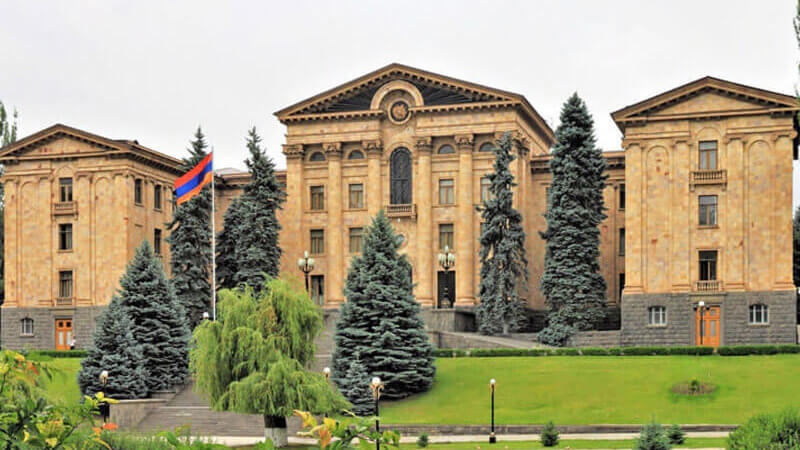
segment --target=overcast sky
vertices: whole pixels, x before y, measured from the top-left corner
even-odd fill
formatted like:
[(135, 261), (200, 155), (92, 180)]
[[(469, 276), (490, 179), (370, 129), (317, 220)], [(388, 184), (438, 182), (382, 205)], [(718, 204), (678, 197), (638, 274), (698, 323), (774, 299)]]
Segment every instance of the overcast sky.
[[(522, 94), (555, 129), (562, 102), (576, 90), (586, 101), (595, 118), (599, 145), (606, 150), (619, 149), (621, 135), (608, 114), (612, 111), (706, 75), (791, 94), (796, 86), (798, 53), (792, 26), (795, 0), (645, 1), (342, 1), (229, 2), (225, 1), (0, 1), (0, 6), (0, 101), (19, 110), (22, 137), (59, 122), (112, 138), (129, 138), (167, 154), (181, 158), (196, 126), (201, 125), (216, 152), (216, 167), (244, 167), (246, 129), (255, 125), (279, 167), (286, 166), (280, 151), (285, 129), (272, 115), (275, 111), (390, 63), (396, 62)], [(795, 169), (795, 205), (800, 186)]]

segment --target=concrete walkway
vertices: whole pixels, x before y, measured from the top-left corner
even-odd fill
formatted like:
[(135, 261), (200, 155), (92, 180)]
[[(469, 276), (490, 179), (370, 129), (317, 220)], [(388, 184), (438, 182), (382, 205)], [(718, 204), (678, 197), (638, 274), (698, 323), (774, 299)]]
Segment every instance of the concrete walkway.
[[(538, 434), (515, 434), (513, 435), (497, 435), (498, 442), (497, 446), (489, 446), (486, 435), (459, 435), (455, 436), (445, 435), (429, 436), (429, 443), (466, 443), (473, 442), (477, 444), (486, 443), (486, 449), (501, 448), (518, 449), (508, 443), (526, 441), (536, 441), (540, 438)], [(635, 439), (640, 434), (636, 433), (561, 433), (560, 440), (620, 440)], [(263, 441), (263, 438), (247, 437), (213, 436), (208, 438), (209, 441), (230, 446), (242, 446), (251, 445)], [(688, 432), (686, 437), (695, 438), (726, 438), (729, 432)], [(290, 444), (303, 445), (313, 445), (316, 441), (307, 438), (297, 437), (289, 437)], [(401, 437), (401, 443), (416, 443), (417, 437), (415, 436)]]

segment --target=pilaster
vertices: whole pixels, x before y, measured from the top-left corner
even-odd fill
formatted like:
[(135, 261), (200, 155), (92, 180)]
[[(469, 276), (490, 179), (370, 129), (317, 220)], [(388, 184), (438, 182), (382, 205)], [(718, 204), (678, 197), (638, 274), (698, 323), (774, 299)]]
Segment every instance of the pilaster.
[(287, 169), (286, 174), (286, 204), (282, 211), (283, 217), (285, 217), (281, 224), (283, 228), (281, 243), (282, 250), (290, 256), (289, 261), (302, 257), (303, 251), (303, 238), (309, 232), (303, 228), (303, 206), (304, 190), (303, 171), (304, 151), (302, 145), (283, 145), (283, 152), (286, 158)]
[(733, 181), (728, 184), (725, 197), (726, 202), (723, 208), (726, 213), (722, 217), (725, 221), (726, 229), (725, 270), (723, 277), (726, 291), (745, 291), (745, 258), (744, 245), (746, 229), (745, 212), (744, 186), (745, 180), (744, 153), (744, 142), (740, 136), (730, 136), (722, 140), (726, 151), (725, 166), (721, 169), (726, 169), (728, 180)]
[(780, 133), (776, 133), (772, 136), (774, 173), (773, 182), (781, 188), (775, 189), (776, 195), (774, 199), (773, 218), (773, 246), (775, 250), (773, 271), (773, 290), (789, 289), (794, 290), (792, 265), (793, 259), (793, 253), (791, 249), (792, 235), (793, 222), (792, 217), (792, 182), (793, 140), (796, 134), (793, 130)]
[(677, 139), (672, 142), (671, 150), (672, 174), (671, 224), (672, 232), (671, 285), (672, 292), (688, 292), (691, 287), (690, 270), (691, 250), (691, 241), (690, 234), (691, 224), (689, 184), (690, 170), (690, 142), (686, 139)]
[(434, 297), (433, 286), (433, 273), (432, 260), (435, 256), (433, 241), (431, 169), (431, 161), (432, 139), (428, 137), (417, 138), (416, 151), (418, 156), (416, 189), (417, 201), (417, 272), (416, 300), (423, 306), (432, 306)]
[(368, 163), (368, 176), (366, 192), (368, 213), (370, 218), (375, 216), (381, 208), (382, 202), (381, 158), (383, 150), (381, 140), (369, 140), (362, 143), (363, 147), (367, 153)]
[(473, 161), (474, 138), (472, 134), (456, 135), (455, 140), (458, 148), (459, 158), (458, 192), (458, 220), (455, 231), (456, 261), (456, 306), (469, 306), (475, 304), (473, 267), (474, 255), (474, 208), (472, 196)]
[(626, 232), (625, 265), (625, 280), (624, 295), (644, 293), (643, 281), (643, 238), (644, 234), (642, 212), (642, 205), (645, 201), (643, 186), (643, 158), (644, 144), (637, 142), (622, 142), (625, 148), (626, 210), (625, 216)]
[(325, 235), (327, 259), (329, 264), (327, 273), (328, 283), (327, 293), (325, 303), (335, 305), (344, 302), (343, 289), (343, 281), (344, 263), (343, 259), (342, 194), (342, 178), (341, 174), (342, 146), (339, 142), (323, 144), (328, 162), (328, 187), (327, 210), (328, 223)]

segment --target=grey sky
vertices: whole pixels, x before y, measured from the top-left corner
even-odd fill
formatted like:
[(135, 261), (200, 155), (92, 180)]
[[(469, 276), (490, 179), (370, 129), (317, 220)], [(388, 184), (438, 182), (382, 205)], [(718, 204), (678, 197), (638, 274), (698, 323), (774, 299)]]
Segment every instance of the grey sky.
[[(254, 124), (281, 168), (284, 127), (273, 117), (272, 112), (394, 61), (522, 94), (555, 129), (561, 104), (575, 90), (586, 100), (596, 120), (598, 143), (603, 149), (619, 149), (621, 136), (608, 114), (617, 109), (705, 75), (790, 94), (796, 85), (798, 53), (791, 22), (795, 9), (795, 0), (721, 1), (393, 1), (241, 2), (207, 1), (115, 1), (0, 1), (0, 100), (20, 110), (20, 131), (23, 136), (58, 122), (113, 138), (134, 138), (144, 145), (174, 156), (182, 156), (195, 128), (200, 123), (217, 153), (216, 167), (243, 167), (245, 131)], [(795, 205), (800, 186), (795, 174)]]

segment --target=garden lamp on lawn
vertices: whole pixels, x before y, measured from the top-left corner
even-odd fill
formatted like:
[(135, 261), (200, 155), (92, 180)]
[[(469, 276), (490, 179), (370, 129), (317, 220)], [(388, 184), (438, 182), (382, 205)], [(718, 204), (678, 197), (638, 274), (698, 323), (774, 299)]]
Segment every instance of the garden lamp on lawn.
[(492, 444), (496, 443), (495, 426), (495, 416), (494, 412), (495, 396), (495, 390), (496, 380), (491, 378), (490, 383), (491, 397), (491, 429), (489, 439), (489, 443)]
[[(379, 377), (373, 377), (370, 385), (375, 403), (376, 428), (376, 432), (380, 434), (379, 413), (379, 401), (381, 393), (384, 388), (384, 385)], [(376, 440), (376, 450), (380, 450), (380, 436)]]
[[(109, 410), (110, 406), (106, 401), (97, 406), (100, 411), (103, 418), (103, 423), (106, 423), (109, 415)], [(109, 372), (106, 370), (102, 370), (99, 376), (102, 385), (103, 385), (104, 389), (107, 384), (109, 376)]]

